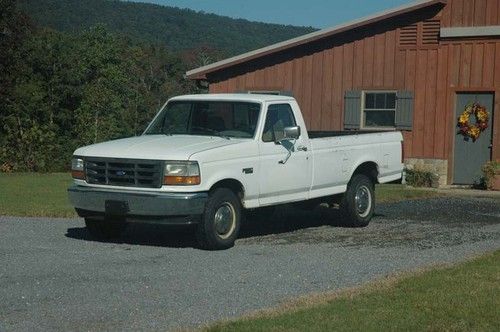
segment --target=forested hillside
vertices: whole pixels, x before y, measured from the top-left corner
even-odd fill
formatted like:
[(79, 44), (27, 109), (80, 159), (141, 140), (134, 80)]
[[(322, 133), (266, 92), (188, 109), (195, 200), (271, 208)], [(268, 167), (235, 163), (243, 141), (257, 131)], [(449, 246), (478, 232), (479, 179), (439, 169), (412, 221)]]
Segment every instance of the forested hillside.
[(311, 32), (313, 28), (299, 27), (260, 23), (208, 14), (201, 13), (190, 10), (149, 4), (125, 2), (110, 0), (18, 0), (19, 6), (34, 19), (37, 24), (66, 32), (79, 32), (97, 24), (104, 24), (110, 31), (124, 35), (132, 39), (165, 45), (168, 49), (174, 51), (205, 47), (213, 48), (221, 51), (226, 55), (234, 55)]
[(307, 29), (256, 23), (152, 5), (100, 0), (20, 0), (0, 0), (0, 172), (40, 171), (44, 172), (68, 170), (71, 154), (77, 147), (113, 139), (141, 134), (147, 124), (165, 101), (174, 95), (201, 92), (194, 82), (184, 78), (184, 73), (188, 70), (211, 62), (232, 53), (238, 53), (307, 32)]
[(185, 79), (183, 75), (187, 69), (197, 65), (198, 53), (174, 53), (159, 45), (132, 43), (127, 39), (111, 32), (101, 25), (96, 25), (73, 35), (35, 26), (26, 15), (15, 8), (15, 0), (0, 0), (0, 172), (33, 171), (54, 171), (67, 170), (72, 153), (76, 147), (116, 138), (140, 134), (162, 104), (173, 95), (198, 91), (193, 82)]

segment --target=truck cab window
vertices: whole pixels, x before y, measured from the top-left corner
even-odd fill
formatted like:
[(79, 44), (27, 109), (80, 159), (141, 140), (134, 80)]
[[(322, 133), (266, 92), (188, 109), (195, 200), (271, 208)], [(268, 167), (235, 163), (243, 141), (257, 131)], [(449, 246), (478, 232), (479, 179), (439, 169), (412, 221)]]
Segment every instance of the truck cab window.
[(275, 142), (285, 136), (283, 132), (285, 127), (296, 126), (296, 122), (290, 104), (274, 104), (269, 106), (266, 118), (262, 140), (265, 142)]
[(172, 101), (161, 111), (159, 115), (145, 132), (145, 135), (157, 135), (161, 134), (170, 135), (191, 135), (214, 136), (221, 136), (231, 138), (253, 138), (255, 133), (257, 123), (260, 111), (260, 104), (248, 102), (202, 101), (187, 101)]
[(174, 104), (172, 107), (172, 111), (165, 114), (165, 117), (163, 122), (162, 131), (168, 133), (174, 133), (185, 132), (187, 129), (189, 119), (191, 111), (191, 105), (187, 104)]

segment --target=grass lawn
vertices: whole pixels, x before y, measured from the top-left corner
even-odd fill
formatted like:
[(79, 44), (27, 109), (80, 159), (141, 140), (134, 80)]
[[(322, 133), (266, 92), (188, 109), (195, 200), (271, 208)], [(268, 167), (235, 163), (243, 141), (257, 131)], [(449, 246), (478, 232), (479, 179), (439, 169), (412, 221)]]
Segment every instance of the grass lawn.
[(377, 202), (395, 202), (404, 200), (419, 199), (430, 198), (435, 197), (442, 196), (442, 194), (432, 190), (407, 187), (399, 184), (386, 184), (382, 185), (376, 185), (376, 198)]
[(69, 173), (55, 173), (49, 174), (27, 173), (20, 173), (8, 174), (0, 173), (0, 215), (19, 216), (69, 217), (77, 216), (68, 200), (67, 189), (71, 183), (72, 179)]
[(211, 331), (500, 331), (500, 251), (454, 267), (432, 270), (401, 278), (377, 282), (359, 289), (342, 292), (338, 294), (322, 295), (300, 301), (283, 308), (257, 313), (252, 317), (217, 324), (204, 330)]
[[(0, 173), (0, 215), (19, 216), (67, 217), (72, 217), (76, 215), (68, 200), (66, 190), (72, 182), (69, 173), (55, 173), (49, 174), (27, 173), (18, 173), (10, 174)], [(439, 195), (438, 193), (432, 191), (407, 188), (401, 185), (394, 185), (378, 185), (376, 191), (377, 201), (382, 202), (391, 202), (410, 199), (415, 199), (431, 197)]]

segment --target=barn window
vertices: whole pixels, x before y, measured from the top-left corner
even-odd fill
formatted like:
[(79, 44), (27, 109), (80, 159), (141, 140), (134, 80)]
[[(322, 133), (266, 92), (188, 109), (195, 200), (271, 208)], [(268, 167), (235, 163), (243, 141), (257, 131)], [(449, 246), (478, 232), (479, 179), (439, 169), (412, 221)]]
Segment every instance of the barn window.
[(344, 109), (344, 128), (348, 130), (353, 130), (366, 129), (371, 130), (375, 129), (386, 130), (391, 130), (395, 129), (402, 130), (411, 130), (413, 121), (413, 92), (409, 91), (368, 91), (353, 90), (345, 92)]
[(378, 92), (365, 91), (363, 94), (362, 123), (362, 128), (395, 128), (396, 97), (396, 91), (386, 92)]

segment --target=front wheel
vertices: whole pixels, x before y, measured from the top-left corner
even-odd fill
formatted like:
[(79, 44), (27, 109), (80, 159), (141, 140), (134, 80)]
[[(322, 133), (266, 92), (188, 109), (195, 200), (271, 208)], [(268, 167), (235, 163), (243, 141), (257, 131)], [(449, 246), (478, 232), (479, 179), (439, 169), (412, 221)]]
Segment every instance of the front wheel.
[(375, 205), (374, 183), (370, 178), (363, 174), (355, 174), (348, 185), (347, 190), (343, 196), (340, 205), (340, 210), (343, 221), (352, 227), (364, 227), (368, 225), (374, 213)]
[(233, 246), (239, 232), (241, 222), (242, 210), (240, 201), (234, 192), (226, 188), (217, 188), (210, 195), (201, 221), (197, 228), (196, 234), (199, 245), (204, 249), (211, 250), (218, 250), (227, 249)]
[(86, 227), (92, 237), (101, 240), (115, 239), (120, 237), (125, 230), (127, 225), (125, 221), (105, 220), (96, 220), (88, 218), (85, 218)]

